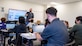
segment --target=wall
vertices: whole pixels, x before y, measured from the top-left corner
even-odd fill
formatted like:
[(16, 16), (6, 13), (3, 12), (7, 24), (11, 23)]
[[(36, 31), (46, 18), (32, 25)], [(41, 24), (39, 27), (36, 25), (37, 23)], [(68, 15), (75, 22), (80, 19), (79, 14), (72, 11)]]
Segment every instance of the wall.
[[(34, 9), (33, 10), (34, 16), (35, 18), (34, 19), (36, 23), (37, 20), (41, 20), (42, 23), (44, 21), (43, 17), (44, 19), (44, 6), (42, 5), (35, 4), (27, 2), (15, 0), (0, 0), (0, 18), (3, 17), (7, 17), (8, 11), (10, 9), (14, 9), (25, 10), (29, 11), (30, 8)], [(1, 12), (1, 8), (4, 7), (4, 12)]]
[(74, 21), (75, 23), (75, 18), (78, 16), (82, 16), (82, 1), (73, 3), (65, 4), (61, 4), (53, 7), (56, 7), (58, 11), (58, 17), (62, 20), (67, 20), (69, 23), (70, 28), (71, 27), (75, 24)]
[[(24, 1), (18, 1), (18, 0), (0, 0), (0, 19), (1, 17), (7, 17), (7, 15), (6, 14), (8, 14), (8, 9), (19, 9), (19, 10), (26, 10), (29, 11), (30, 8), (32, 8), (33, 9), (34, 17), (36, 18), (34, 19), (36, 23), (37, 20), (41, 20), (42, 23), (46, 17), (46, 16), (44, 16), (44, 9), (46, 9), (47, 7), (42, 5), (34, 4), (34, 3), (24, 2)], [(73, 26), (74, 25), (74, 21), (75, 21), (76, 16), (79, 16), (82, 15), (81, 11), (82, 12), (82, 1), (79, 2), (75, 2), (75, 3), (69, 3), (69, 4), (60, 4), (60, 5), (53, 6), (57, 8), (58, 11), (58, 16), (61, 20), (67, 20), (69, 23), (70, 26)], [(1, 8), (4, 7), (4, 9), (5, 11), (4, 12), (1, 12)], [(45, 15), (47, 15), (45, 14)]]

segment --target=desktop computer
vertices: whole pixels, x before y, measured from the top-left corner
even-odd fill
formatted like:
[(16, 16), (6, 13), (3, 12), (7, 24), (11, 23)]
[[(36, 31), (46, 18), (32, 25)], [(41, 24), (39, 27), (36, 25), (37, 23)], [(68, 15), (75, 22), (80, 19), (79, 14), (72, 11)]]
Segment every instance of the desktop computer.
[(45, 26), (43, 24), (41, 25), (33, 25), (33, 32), (43, 33), (42, 32), (44, 31)]
[(6, 29), (13, 29), (15, 27), (16, 23), (15, 21), (7, 21), (6, 24)]

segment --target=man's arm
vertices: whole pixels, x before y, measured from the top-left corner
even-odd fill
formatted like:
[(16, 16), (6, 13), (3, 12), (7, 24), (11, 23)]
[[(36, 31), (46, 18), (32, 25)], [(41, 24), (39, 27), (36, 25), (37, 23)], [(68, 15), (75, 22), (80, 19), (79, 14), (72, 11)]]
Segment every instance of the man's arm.
[(34, 18), (30, 18), (29, 21), (34, 20)]
[(39, 40), (43, 40), (40, 34), (39, 33), (35, 33), (37, 39)]
[(38, 33), (36, 33), (36, 35), (37, 39), (41, 40), (45, 40), (50, 37), (54, 35), (53, 33), (54, 32), (49, 29), (50, 28), (45, 28), (43, 32), (42, 31), (41, 35)]
[(75, 25), (72, 27), (73, 28), (68, 31), (71, 33), (77, 31), (78, 25)]

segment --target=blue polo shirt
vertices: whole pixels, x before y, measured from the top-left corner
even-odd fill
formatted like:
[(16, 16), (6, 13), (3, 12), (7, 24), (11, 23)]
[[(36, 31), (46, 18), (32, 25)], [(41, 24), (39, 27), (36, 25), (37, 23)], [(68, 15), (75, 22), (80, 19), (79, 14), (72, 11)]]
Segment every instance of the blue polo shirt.
[(59, 18), (54, 19), (47, 27), (46, 27), (41, 35), (43, 39), (43, 40), (47, 40), (48, 41), (46, 45), (47, 46), (63, 46), (67, 43), (68, 39), (69, 38), (67, 29), (63, 22), (60, 21)]

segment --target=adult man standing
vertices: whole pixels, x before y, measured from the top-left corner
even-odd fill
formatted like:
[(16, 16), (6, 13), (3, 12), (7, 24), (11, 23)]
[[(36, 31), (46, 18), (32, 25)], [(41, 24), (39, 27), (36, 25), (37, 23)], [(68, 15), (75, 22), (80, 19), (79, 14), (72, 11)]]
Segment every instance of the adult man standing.
[(47, 44), (46, 42), (45, 46), (64, 46), (68, 40), (68, 34), (66, 26), (65, 27), (64, 23), (62, 23), (59, 19), (58, 17), (57, 19), (57, 10), (53, 7), (51, 7), (46, 10), (47, 17), (50, 23), (44, 30), (41, 35), (38, 33), (36, 33), (36, 35), (37, 39), (42, 40), (47, 40)]
[(32, 7), (29, 11), (29, 12), (26, 13), (26, 24), (30, 23), (29, 22), (34, 20), (34, 14), (32, 12)]

